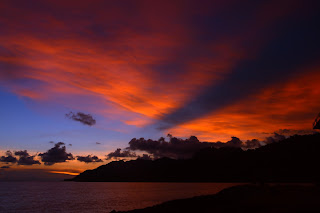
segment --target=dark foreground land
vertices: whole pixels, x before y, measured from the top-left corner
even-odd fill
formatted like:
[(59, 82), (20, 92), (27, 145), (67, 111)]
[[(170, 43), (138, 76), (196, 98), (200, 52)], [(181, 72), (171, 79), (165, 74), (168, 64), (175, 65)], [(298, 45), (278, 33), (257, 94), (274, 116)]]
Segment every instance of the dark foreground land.
[[(320, 212), (320, 187), (313, 185), (263, 185), (251, 185), (235, 186), (224, 190), (214, 195), (200, 196), (192, 198), (171, 201), (143, 209), (139, 209), (125, 212), (130, 213), (170, 213), (177, 212), (181, 213), (188, 212), (199, 213), (205, 213), (209, 212), (216, 213), (226, 213), (231, 212), (235, 213), (239, 212), (254, 213), (276, 213), (280, 212), (282, 213), (286, 212), (290, 213), (295, 212)], [(115, 210), (111, 213), (119, 213), (124, 212)]]
[(289, 183), (305, 182), (314, 183), (320, 182), (320, 177), (318, 169), (320, 162), (320, 134), (314, 134), (312, 135), (296, 135), (278, 142), (275, 142), (253, 150), (243, 150), (239, 148), (230, 147), (220, 148), (209, 147), (201, 150), (194, 155), (191, 159), (176, 159), (164, 158), (153, 160), (145, 160), (139, 159), (125, 162), (123, 161), (114, 161), (93, 170), (88, 170), (68, 181), (89, 182), (103, 181), (110, 182), (242, 182), (246, 183), (259, 182), (269, 182), (273, 183), (278, 182)]

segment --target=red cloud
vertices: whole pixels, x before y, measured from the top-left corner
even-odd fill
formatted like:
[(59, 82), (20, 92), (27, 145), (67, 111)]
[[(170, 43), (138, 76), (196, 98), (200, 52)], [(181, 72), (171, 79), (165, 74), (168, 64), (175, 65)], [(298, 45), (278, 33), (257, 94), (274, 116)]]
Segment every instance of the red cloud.
[[(274, 34), (272, 30), (274, 25), (292, 14), (299, 8), (303, 14), (307, 11), (294, 1), (289, 8), (283, 3), (277, 1), (254, 5), (246, 11), (239, 11), (237, 1), (225, 3), (208, 1), (200, 5), (196, 2), (186, 3), (167, 1), (156, 2), (146, 1), (120, 3), (107, 1), (97, 1), (93, 4), (79, 1), (53, 1), (39, 2), (32, 7), (27, 3), (20, 2), (19, 8), (12, 2), (8, 1), (0, 7), (0, 22), (4, 31), (0, 33), (0, 81), (14, 93), (35, 100), (57, 102), (63, 97), (67, 101), (62, 103), (76, 106), (80, 99), (90, 97), (95, 106), (93, 112), (118, 119), (130, 125), (144, 126), (182, 106), (210, 85), (220, 81), (230, 74), (236, 65), (246, 59), (251, 59)], [(317, 110), (318, 105), (314, 101), (320, 86), (309, 82), (314, 76), (306, 73), (303, 77), (312, 78), (301, 83), (306, 88), (301, 90), (290, 82), (265, 89), (253, 98), (240, 101), (222, 110), (174, 127), (175, 135), (181, 135), (188, 131), (193, 134), (201, 133), (203, 138), (212, 138), (217, 133), (226, 138), (235, 135), (244, 138), (249, 137), (252, 132), (274, 131), (276, 123), (284, 128), (289, 125), (295, 128), (306, 128), (310, 110)], [(238, 15), (248, 15), (247, 19), (238, 19)], [(295, 120), (297, 112), (301, 119)], [(208, 24), (202, 27), (197, 24)]]

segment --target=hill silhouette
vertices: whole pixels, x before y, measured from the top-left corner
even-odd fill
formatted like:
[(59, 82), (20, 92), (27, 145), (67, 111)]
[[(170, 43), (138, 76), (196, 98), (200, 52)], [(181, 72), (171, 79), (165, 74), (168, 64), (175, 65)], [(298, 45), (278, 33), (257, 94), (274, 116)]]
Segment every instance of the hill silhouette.
[(140, 159), (128, 161), (114, 161), (92, 170), (87, 170), (69, 181), (76, 181), (138, 182), (316, 182), (318, 183), (320, 179), (317, 169), (320, 162), (319, 156), (320, 152), (320, 133), (308, 135), (295, 135), (281, 141), (269, 144), (259, 148), (244, 150), (240, 148), (225, 147), (221, 148), (217, 148), (211, 147), (203, 149), (198, 152), (190, 159), (178, 159), (162, 158), (154, 160), (148, 160)]

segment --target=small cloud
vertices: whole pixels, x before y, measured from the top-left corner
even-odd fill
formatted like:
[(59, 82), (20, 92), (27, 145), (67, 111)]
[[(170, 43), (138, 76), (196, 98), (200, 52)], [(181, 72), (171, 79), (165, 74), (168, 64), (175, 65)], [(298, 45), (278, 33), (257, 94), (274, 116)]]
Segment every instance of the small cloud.
[(61, 146), (65, 145), (65, 143), (63, 142), (59, 142), (57, 143), (56, 144), (56, 145)]
[(28, 165), (41, 164), (40, 161), (33, 159), (36, 157), (34, 156), (30, 156), (28, 152), (26, 151), (28, 150), (23, 150), (25, 151), (17, 151), (14, 153), (15, 155), (20, 157), (17, 163), (19, 164), (17, 165)]
[(60, 163), (65, 162), (68, 160), (74, 160), (74, 158), (72, 154), (71, 153), (67, 153), (66, 150), (65, 143), (61, 142), (59, 142), (55, 144), (53, 148), (49, 149), (48, 151), (44, 153), (41, 153), (37, 156), (40, 156), (45, 165), (52, 165), (56, 163)]
[(9, 163), (16, 163), (18, 161), (16, 157), (14, 157), (12, 152), (8, 150), (8, 152), (7, 150), (5, 156), (1, 156), (0, 158), (0, 162)]
[(244, 144), (243, 148), (249, 149), (253, 149), (258, 148), (262, 146), (262, 143), (257, 139), (253, 139), (251, 140), (247, 140)]
[(152, 160), (152, 159), (151, 155), (146, 154), (142, 154), (144, 155), (138, 157), (138, 159), (147, 160)]
[(266, 144), (277, 142), (285, 139), (286, 137), (284, 135), (276, 133), (274, 133), (274, 135), (270, 137), (269, 138), (268, 136), (264, 142)]
[(9, 169), (11, 167), (7, 166), (4, 166), (0, 167), (2, 169)]
[(26, 157), (20, 157), (19, 162), (18, 160), (18, 165), (30, 165), (39, 164), (39, 165), (41, 164), (40, 161), (34, 159), (35, 156), (30, 156)]
[(100, 142), (96, 142), (97, 146), (98, 145), (102, 144)]
[(237, 137), (231, 137), (231, 140), (225, 143), (225, 146), (228, 147), (241, 148), (243, 146), (243, 142)]
[(28, 152), (26, 151), (28, 150), (23, 150), (25, 151), (17, 151), (13, 153), (17, 156), (24, 157), (25, 157), (29, 156)]
[(75, 121), (78, 121), (85, 125), (92, 126), (96, 124), (96, 120), (91, 116), (93, 115), (83, 113), (81, 112), (77, 112), (76, 114), (72, 112), (71, 112), (67, 114), (66, 113), (66, 117)]
[(102, 162), (103, 162), (103, 160), (98, 158), (97, 156), (93, 156), (89, 155), (87, 156), (77, 156), (77, 160), (81, 162), (89, 163)]
[(120, 158), (136, 157), (137, 157), (136, 153), (132, 152), (129, 150), (125, 150), (121, 152), (121, 149), (119, 148), (117, 149), (113, 152), (111, 152), (105, 156), (107, 157), (106, 160), (109, 160), (115, 158), (115, 159)]
[(68, 146), (72, 146), (72, 144), (68, 144)]

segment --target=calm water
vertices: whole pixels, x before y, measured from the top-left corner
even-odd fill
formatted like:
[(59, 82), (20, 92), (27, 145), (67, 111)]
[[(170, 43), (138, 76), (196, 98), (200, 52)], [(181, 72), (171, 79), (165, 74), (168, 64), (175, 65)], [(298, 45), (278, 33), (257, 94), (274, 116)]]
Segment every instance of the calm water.
[(78, 212), (109, 212), (113, 210), (128, 210), (150, 206), (161, 203), (165, 201), (182, 198), (187, 198), (195, 196), (216, 193), (225, 188), (239, 184), (229, 183), (111, 183), (107, 182), (99, 183), (69, 182), (0, 182), (0, 212)]

